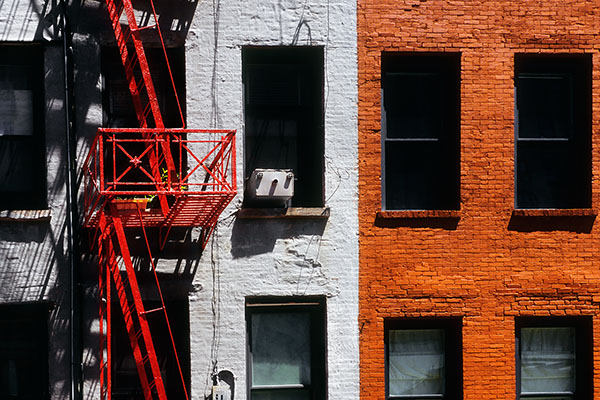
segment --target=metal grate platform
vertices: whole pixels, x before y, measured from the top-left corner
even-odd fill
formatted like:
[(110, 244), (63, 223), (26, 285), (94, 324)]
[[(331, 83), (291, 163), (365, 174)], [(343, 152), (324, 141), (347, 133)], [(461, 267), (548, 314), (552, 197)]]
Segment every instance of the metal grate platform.
[[(212, 227), (220, 214), (236, 194), (234, 131), (220, 130), (165, 129), (100, 129), (84, 165), (85, 185), (83, 226), (88, 227), (97, 227), (101, 212), (105, 212), (110, 218), (109, 204), (115, 205), (112, 212), (118, 212), (124, 227), (170, 227), (175, 226)], [(158, 156), (165, 146), (169, 147), (176, 167), (174, 173), (168, 171), (166, 159)], [(160, 203), (167, 204), (167, 210)]]

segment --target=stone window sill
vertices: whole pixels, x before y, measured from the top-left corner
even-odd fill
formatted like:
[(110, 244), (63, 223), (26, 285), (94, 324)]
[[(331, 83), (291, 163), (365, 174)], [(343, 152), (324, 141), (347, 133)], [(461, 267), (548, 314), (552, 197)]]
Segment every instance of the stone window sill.
[(397, 210), (393, 211), (378, 211), (376, 217), (379, 219), (406, 219), (429, 218), (460, 218), (460, 210)]
[(51, 209), (43, 209), (41, 210), (0, 210), (0, 221), (9, 222), (45, 222), (50, 221), (51, 217)]
[(238, 211), (237, 217), (243, 219), (263, 219), (286, 218), (309, 219), (327, 219), (330, 215), (330, 207), (290, 207), (288, 208), (243, 208)]
[(518, 217), (590, 217), (595, 216), (598, 214), (597, 210), (589, 208), (580, 208), (576, 209), (517, 209), (513, 210), (513, 216)]

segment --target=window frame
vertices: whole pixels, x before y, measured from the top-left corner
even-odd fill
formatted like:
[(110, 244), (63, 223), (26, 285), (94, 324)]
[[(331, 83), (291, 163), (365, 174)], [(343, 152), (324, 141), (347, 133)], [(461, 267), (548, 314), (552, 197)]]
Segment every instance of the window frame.
[[(263, 158), (258, 158), (258, 163), (251, 154), (250, 136), (259, 136), (250, 134), (252, 120), (300, 121), (295, 134), (295, 158), (297, 171), (294, 171), (294, 195), (291, 200), (291, 207), (323, 207), (325, 203), (325, 165), (324, 158), (325, 140), (324, 117), (324, 64), (324, 46), (243, 46), (242, 51), (242, 71), (244, 122), (244, 188), (253, 170), (260, 168), (268, 168), (260, 165)], [(273, 111), (273, 106), (250, 103), (250, 75), (253, 70), (261, 67), (272, 68), (279, 66), (298, 71), (298, 76), (305, 84), (299, 86), (306, 88), (299, 92), (300, 104), (294, 105), (279, 104)], [(266, 200), (253, 201), (245, 194), (243, 199), (244, 207), (282, 207), (279, 203)], [(279, 169), (292, 169), (291, 166), (282, 165)], [(288, 119), (274, 118), (282, 115)], [(269, 157), (263, 163), (269, 163)]]
[[(532, 54), (524, 53), (514, 55), (514, 209), (559, 209), (590, 208), (592, 200), (592, 167), (591, 163), (592, 147), (592, 54)], [(568, 131), (564, 136), (550, 137), (522, 136), (521, 131), (521, 112), (527, 105), (520, 106), (526, 97), (522, 78), (550, 79), (559, 76), (569, 77), (569, 92), (570, 119)], [(562, 156), (573, 162), (554, 171), (539, 167), (536, 163), (544, 163), (540, 155), (526, 157), (527, 153), (545, 155), (550, 158), (555, 150)], [(545, 173), (535, 173), (536, 166)], [(532, 186), (531, 181), (543, 182)]]
[[(574, 317), (518, 317), (515, 321), (515, 335), (516, 395), (517, 400), (535, 399), (541, 397), (555, 397), (558, 399), (569, 398), (572, 400), (590, 400), (593, 392), (593, 359), (592, 355), (593, 343), (593, 324), (592, 317), (586, 316), (578, 316)], [(576, 337), (575, 358), (576, 356), (575, 369), (576, 389), (574, 393), (570, 394), (562, 392), (545, 392), (525, 394), (521, 394), (521, 328), (537, 328), (539, 327), (550, 327), (554, 328), (563, 327), (574, 328)]]
[(45, 133), (45, 95), (44, 78), (45, 74), (44, 46), (37, 43), (1, 43), (0, 48), (0, 57), (3, 65), (17, 67), (28, 67), (30, 71), (28, 78), (31, 84), (32, 100), (33, 131), (31, 135), (0, 135), (0, 141), (10, 143), (21, 144), (31, 156), (33, 162), (31, 166), (32, 172), (32, 182), (28, 182), (27, 186), (31, 190), (19, 191), (3, 191), (0, 202), (0, 209), (12, 210), (25, 209), (47, 209), (47, 195)]
[[(460, 210), (460, 174), (461, 74), (461, 52), (382, 52), (381, 57), (381, 207), (383, 211), (446, 210)], [(438, 75), (440, 81), (439, 96), (440, 103), (439, 116), (440, 125), (438, 137), (414, 137), (397, 135), (391, 136), (388, 126), (388, 112), (385, 98), (390, 95), (388, 85), (390, 75), (427, 75)], [(435, 196), (428, 196), (422, 192), (421, 198), (411, 198), (394, 201), (398, 203), (405, 202), (396, 206), (390, 197), (392, 192), (402, 191), (400, 187), (393, 188), (391, 177), (398, 177), (387, 162), (398, 157), (389, 157), (388, 153), (394, 145), (401, 146), (401, 142), (411, 146), (420, 145), (428, 149), (435, 148), (444, 156), (442, 161), (436, 158), (437, 166), (445, 175), (445, 179), (438, 177), (439, 181), (446, 182), (446, 185), (439, 185)], [(408, 187), (407, 192), (416, 193), (413, 183), (405, 183)], [(412, 175), (406, 171), (400, 175), (405, 180), (409, 180)], [(436, 203), (430, 198), (442, 198)], [(393, 96), (401, 96), (398, 92)]]
[[(385, 395), (386, 400), (410, 399), (419, 400), (439, 399), (450, 400), (460, 400), (462, 396), (462, 321), (460, 317), (435, 317), (431, 318), (389, 318), (384, 321), (385, 375)], [(423, 329), (444, 330), (445, 368), (445, 394), (415, 395), (391, 395), (389, 387), (390, 379), (389, 380), (390, 366), (389, 362), (390, 342), (390, 331), (401, 330), (419, 330)], [(456, 368), (446, 368), (450, 363), (454, 364)]]
[[(327, 370), (326, 366), (327, 354), (326, 343), (327, 339), (326, 324), (326, 302), (324, 297), (289, 298), (271, 297), (248, 297), (245, 306), (246, 329), (247, 398), (251, 400), (253, 391), (285, 390), (306, 389), (309, 393), (309, 400), (325, 400), (327, 396)], [(257, 314), (284, 313), (309, 313), (311, 326), (310, 330), (311, 352), (311, 385), (264, 385), (253, 387), (252, 380), (253, 359), (252, 354), (252, 315)]]

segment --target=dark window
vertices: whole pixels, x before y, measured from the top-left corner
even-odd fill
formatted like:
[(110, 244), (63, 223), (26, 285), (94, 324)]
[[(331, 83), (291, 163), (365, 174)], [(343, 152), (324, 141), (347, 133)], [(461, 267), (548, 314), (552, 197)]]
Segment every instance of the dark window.
[[(112, 306), (113, 313), (112, 324), (112, 380), (112, 398), (116, 400), (144, 399), (143, 393), (135, 361), (119, 304), (115, 302)], [(184, 391), (167, 324), (162, 312), (147, 313), (147, 318), (165, 389), (168, 399), (185, 399)], [(187, 390), (189, 394), (190, 370), (189, 317), (188, 300), (171, 300), (165, 302), (170, 325)], [(152, 310), (160, 307), (160, 301), (144, 301), (145, 310)]]
[(48, 372), (48, 304), (22, 304), (18, 305), (0, 305), (0, 398), (8, 400), (24, 400), (49, 399)]
[(516, 323), (517, 349), (517, 390), (519, 399), (549, 400), (553, 399), (562, 400), (582, 400), (591, 398), (592, 350), (592, 341), (591, 337), (592, 327), (591, 318), (519, 318)]
[(304, 299), (266, 301), (259, 299), (248, 300), (246, 306), (248, 345), (248, 365), (249, 399), (254, 400), (324, 400), (326, 396), (325, 367), (325, 304), (323, 299)]
[(386, 321), (385, 329), (386, 351), (386, 399), (460, 399), (462, 395), (462, 348), (461, 323), (460, 319), (451, 318), (441, 319), (407, 319)]
[[(120, 55), (115, 47), (104, 47), (101, 52), (103, 81), (103, 94), (104, 126), (109, 127), (124, 127), (137, 128), (139, 125)], [(145, 51), (165, 127), (179, 128), (183, 125), (181, 119), (169, 73), (162, 48), (147, 48)], [(167, 54), (179, 100), (183, 109), (185, 102), (185, 64), (183, 48), (168, 48)], [(153, 122), (150, 117), (150, 126), (154, 127)], [(141, 100), (147, 101), (144, 93)]]
[(383, 209), (394, 210), (459, 209), (459, 178), (460, 72), (460, 54), (410, 54), (382, 53), (382, 169)]
[[(162, 48), (146, 48), (145, 52), (164, 125), (168, 128), (181, 128), (183, 124), (177, 101), (178, 99), (185, 114), (185, 64), (183, 48), (170, 48), (166, 50), (173, 78), (172, 82)], [(104, 126), (111, 128), (135, 128), (140, 126), (120, 56), (116, 48), (107, 47), (102, 49), (101, 55), (102, 61)], [(142, 167), (147, 171), (151, 170), (144, 152), (146, 148), (147, 143), (123, 142), (124, 150), (116, 146), (115, 155), (115, 173), (113, 177), (112, 153), (106, 152), (105, 168), (105, 175), (108, 184), (122, 176), (121, 182), (115, 186), (115, 190), (127, 191), (134, 191), (153, 190), (149, 185), (124, 185), (122, 181), (133, 182), (148, 182), (148, 177), (138, 168), (128, 169), (131, 165), (131, 157), (139, 156), (143, 161)], [(118, 136), (122, 139), (140, 139), (139, 133), (125, 133)], [(148, 102), (146, 91), (142, 91), (141, 98), (143, 108)], [(148, 127), (155, 127), (151, 112), (148, 118)], [(172, 155), (178, 154), (176, 144), (172, 144)], [(173, 89), (173, 82), (177, 90), (177, 98)], [(175, 166), (180, 161), (175, 159)], [(141, 81), (141, 76), (135, 78)], [(185, 166), (186, 160), (182, 160)], [(124, 171), (128, 171), (124, 176)]]
[(46, 207), (46, 186), (44, 138), (44, 70), (43, 47), (36, 45), (0, 45), (0, 209), (40, 209)]
[(591, 56), (585, 55), (560, 56), (536, 55), (518, 55), (515, 59), (515, 90), (516, 172), (515, 183), (517, 208), (585, 208), (591, 205)]
[[(247, 180), (255, 169), (292, 169), (294, 176), (294, 195), (290, 205), (307, 207), (323, 205), (323, 98), (323, 49), (319, 47), (298, 47), (256, 48), (248, 47), (243, 49), (243, 74), (245, 93), (245, 176)], [(245, 196), (245, 204), (250, 206), (259, 205), (254, 203)]]

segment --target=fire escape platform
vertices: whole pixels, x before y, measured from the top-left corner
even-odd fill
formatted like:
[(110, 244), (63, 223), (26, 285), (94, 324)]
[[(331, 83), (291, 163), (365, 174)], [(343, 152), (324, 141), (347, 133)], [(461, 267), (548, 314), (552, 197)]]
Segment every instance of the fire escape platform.
[[(163, 129), (137, 129), (99, 129), (84, 165), (84, 176), (86, 180), (84, 199), (84, 227), (97, 227), (101, 213), (111, 219), (111, 211), (118, 214), (124, 227), (210, 227), (215, 225), (220, 214), (236, 195), (235, 172), (235, 131), (221, 130)], [(162, 155), (165, 147), (170, 149), (171, 163)], [(176, 165), (174, 169), (168, 165)]]
[[(147, 208), (144, 203), (136, 200), (111, 200), (124, 227), (163, 227), (167, 226), (180, 227), (204, 227), (213, 225), (224, 207), (230, 202), (235, 195), (217, 194), (203, 194), (197, 195), (187, 194), (165, 195), (173, 200), (169, 213), (165, 216), (160, 208)], [(87, 227), (98, 227), (98, 212), (89, 219)], [(110, 213), (105, 216), (110, 219)], [(110, 207), (107, 201), (106, 207)]]

